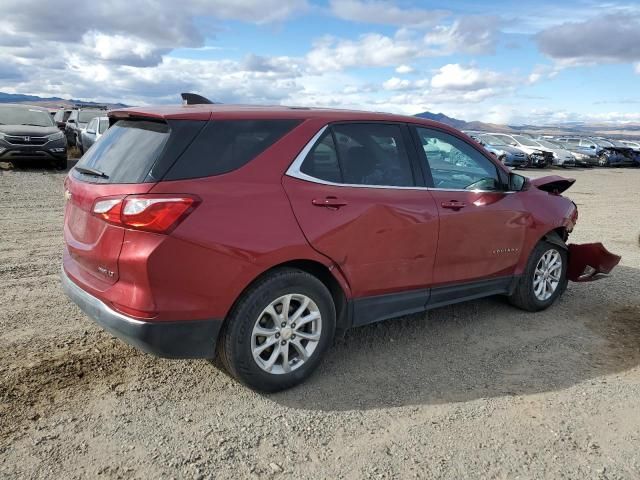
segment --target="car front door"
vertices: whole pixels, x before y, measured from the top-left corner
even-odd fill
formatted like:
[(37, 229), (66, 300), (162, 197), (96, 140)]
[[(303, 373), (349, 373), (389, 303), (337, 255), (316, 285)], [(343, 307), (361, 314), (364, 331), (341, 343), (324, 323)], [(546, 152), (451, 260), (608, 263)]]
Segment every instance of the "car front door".
[(415, 138), (425, 166), (432, 193), (439, 211), (440, 223), (438, 246), (433, 275), (434, 286), (504, 278), (511, 276), (520, 257), (525, 238), (526, 226), (530, 218), (523, 206), (518, 193), (508, 192), (496, 165), (475, 147), (455, 135), (435, 129), (413, 127)]
[[(410, 303), (418, 311), (424, 307), (431, 282), (438, 235), (438, 210), (430, 193), (424, 186), (416, 161), (414, 146), (406, 124), (378, 123), (338, 123), (324, 128), (296, 159), (282, 180), (301, 228), (313, 248), (333, 260), (344, 274), (351, 288), (353, 297), (368, 297), (405, 292), (404, 301), (395, 304), (396, 311), (409, 312), (412, 308), (403, 308)], [(379, 320), (386, 315), (379, 315), (364, 322)]]

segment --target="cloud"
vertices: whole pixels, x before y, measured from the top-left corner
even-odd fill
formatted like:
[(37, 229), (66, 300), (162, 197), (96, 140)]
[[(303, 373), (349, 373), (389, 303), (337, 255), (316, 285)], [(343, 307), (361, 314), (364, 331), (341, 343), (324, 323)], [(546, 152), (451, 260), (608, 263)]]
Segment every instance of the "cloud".
[(476, 15), (463, 17), (457, 20), (451, 26), (442, 26), (436, 27), (433, 31), (426, 34), (424, 39), (427, 46), (437, 49), (441, 55), (450, 54), (456, 52), (472, 54), (485, 54), (494, 52), (497, 40), (497, 34), (500, 21), (497, 17)]
[(411, 88), (411, 82), (405, 79), (401, 79), (397, 77), (393, 77), (383, 82), (383, 88), (386, 90), (402, 90), (406, 89)]
[(491, 87), (503, 85), (505, 83), (501, 74), (487, 70), (482, 70), (472, 67), (465, 67), (458, 64), (447, 64), (440, 68), (431, 80), (431, 86), (436, 89), (452, 91), (469, 91), (486, 89)]
[(391, 66), (415, 58), (421, 54), (420, 45), (408, 40), (389, 37), (375, 33), (361, 35), (357, 40), (336, 39), (331, 37), (326, 37), (315, 43), (312, 49), (307, 55), (307, 61), (310, 67), (319, 71), (329, 70), (336, 71), (352, 67), (374, 67)]
[(203, 29), (210, 36), (216, 31), (216, 21), (233, 20), (262, 24), (282, 21), (309, 7), (305, 0), (237, 0), (233, 2), (222, 0), (184, 0), (179, 2), (143, 0), (134, 4), (128, 0), (111, 0), (107, 2), (80, 2), (69, 0), (58, 0), (53, 8), (46, 0), (3, 0), (3, 11), (12, 13), (0, 19), (0, 47), (22, 48), (20, 52), (14, 49), (14, 55), (33, 57), (50, 45), (62, 46), (86, 48), (93, 51), (93, 58), (106, 61), (141, 66), (159, 63), (163, 55), (172, 49), (182, 47), (201, 47), (204, 43)]
[(634, 67), (635, 73), (640, 75), (640, 62), (639, 62), (634, 65)]
[[(387, 67), (410, 62), (418, 58), (448, 55), (455, 53), (483, 54), (492, 52), (495, 46), (498, 21), (495, 17), (477, 16), (461, 17), (449, 26), (439, 26), (419, 39), (412, 30), (398, 29), (393, 37), (376, 33), (369, 33), (362, 35), (355, 40), (331, 37), (325, 37), (317, 41), (307, 56), (308, 65), (320, 71), (327, 70), (337, 71), (357, 67)], [(408, 72), (411, 67), (404, 65), (397, 68)]]
[(412, 73), (414, 72), (414, 68), (408, 65), (399, 65), (395, 70), (396, 73), (401, 74), (407, 74)]
[(581, 22), (568, 22), (545, 29), (536, 35), (536, 41), (541, 52), (557, 61), (570, 65), (596, 63), (626, 63), (640, 60), (640, 14), (623, 16), (619, 15), (607, 15), (594, 18)]
[(340, 19), (356, 22), (376, 24), (391, 25), (401, 27), (427, 27), (436, 25), (440, 20), (449, 15), (449, 12), (444, 10), (432, 10), (412, 8), (401, 8), (389, 1), (373, 0), (329, 0), (331, 12)]

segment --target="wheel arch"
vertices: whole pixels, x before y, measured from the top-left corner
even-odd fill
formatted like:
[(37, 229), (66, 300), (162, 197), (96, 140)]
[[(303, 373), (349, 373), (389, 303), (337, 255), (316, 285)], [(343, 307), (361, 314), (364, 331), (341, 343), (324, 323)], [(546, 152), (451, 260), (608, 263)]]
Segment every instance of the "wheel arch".
[(264, 270), (245, 286), (235, 300), (233, 305), (229, 311), (232, 312), (236, 305), (250, 287), (274, 271), (288, 268), (301, 270), (315, 277), (325, 285), (331, 294), (336, 310), (336, 331), (341, 334), (350, 327), (349, 301), (350, 295), (350, 290), (346, 281), (339, 270), (332, 264), (328, 266), (317, 260), (305, 259), (292, 259), (271, 266)]

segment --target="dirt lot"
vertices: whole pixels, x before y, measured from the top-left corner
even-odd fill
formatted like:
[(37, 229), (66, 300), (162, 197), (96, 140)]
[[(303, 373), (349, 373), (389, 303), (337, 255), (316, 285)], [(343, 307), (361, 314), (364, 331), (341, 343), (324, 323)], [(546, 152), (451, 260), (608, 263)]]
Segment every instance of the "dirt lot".
[(640, 223), (638, 219), (640, 170), (593, 170), (562, 172), (579, 180), (568, 193), (580, 207), (579, 224), (571, 239), (576, 242), (601, 240), (624, 258), (612, 278), (591, 284), (571, 285), (561, 301), (544, 313), (530, 314), (516, 310), (496, 297), (354, 330), (336, 344), (315, 376), (303, 386), (277, 395), (261, 396), (239, 385), (205, 361), (166, 361), (141, 354), (100, 330), (63, 296), (59, 282), (64, 173), (32, 169), (0, 172), (0, 478), (374, 478), (640, 478)]

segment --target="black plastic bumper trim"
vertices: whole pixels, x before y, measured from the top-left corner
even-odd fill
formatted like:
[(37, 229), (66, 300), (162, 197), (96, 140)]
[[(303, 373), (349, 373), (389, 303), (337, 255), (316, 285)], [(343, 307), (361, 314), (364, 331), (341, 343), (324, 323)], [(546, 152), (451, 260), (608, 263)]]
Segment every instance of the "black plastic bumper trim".
[(223, 321), (219, 319), (171, 321), (143, 321), (132, 318), (115, 311), (103, 302), (90, 294), (74, 283), (62, 268), (61, 277), (62, 285), (67, 296), (79, 306), (82, 311), (103, 328), (127, 343), (144, 351), (163, 358), (181, 358), (185, 359), (202, 358), (214, 358), (216, 341)]

